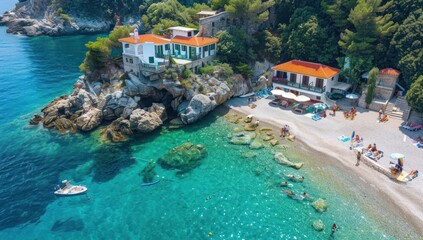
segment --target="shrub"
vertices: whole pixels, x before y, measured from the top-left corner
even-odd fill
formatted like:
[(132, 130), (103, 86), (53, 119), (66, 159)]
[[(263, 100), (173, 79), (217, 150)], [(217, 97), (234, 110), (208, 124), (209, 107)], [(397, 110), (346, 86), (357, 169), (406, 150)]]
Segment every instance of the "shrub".
[(189, 69), (184, 69), (184, 71), (183, 71), (181, 76), (183, 79), (187, 79), (191, 77), (192, 73)]
[(215, 67), (213, 66), (207, 66), (200, 68), (200, 73), (203, 74), (212, 74), (214, 71)]
[(423, 75), (422, 75), (412, 84), (410, 89), (407, 93), (406, 95), (406, 99), (411, 108), (422, 115), (423, 115)]
[(192, 83), (190, 79), (183, 79), (181, 82), (181, 84), (184, 88), (188, 90), (192, 90), (193, 88), (193, 87)]
[(68, 23), (72, 22), (73, 19), (68, 15), (63, 13), (62, 12), (59, 16), (61, 19)]

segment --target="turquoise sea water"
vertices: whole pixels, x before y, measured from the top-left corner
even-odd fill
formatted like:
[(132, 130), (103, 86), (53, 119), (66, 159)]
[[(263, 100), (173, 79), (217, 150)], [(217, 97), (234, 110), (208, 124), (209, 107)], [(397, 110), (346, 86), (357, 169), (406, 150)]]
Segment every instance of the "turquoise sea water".
[[(256, 150), (257, 157), (250, 159), (241, 158), (241, 154), (248, 151), (248, 147), (229, 145), (227, 135), (235, 126), (224, 119), (224, 108), (211, 114), (199, 123), (180, 130), (168, 130), (164, 128), (149, 135), (138, 136), (128, 142), (119, 144), (103, 144), (98, 139), (98, 131), (89, 134), (61, 135), (41, 128), (27, 125), (29, 119), (47, 103), (56, 96), (70, 92), (72, 84), (79, 75), (78, 66), (85, 54), (84, 43), (96, 37), (90, 36), (24, 38), (6, 34), (5, 27), (0, 27), (0, 171), (0, 239), (330, 239), (330, 225), (335, 221), (341, 229), (335, 234), (335, 239), (396, 239), (402, 234), (401, 227), (376, 213), (366, 213), (368, 209), (363, 206), (364, 198), (353, 189), (348, 190), (349, 179), (346, 173), (341, 181), (337, 169), (301, 150), (291, 146), (287, 154), (293, 160), (306, 162), (305, 167), (298, 171), (274, 163), (271, 148)], [(155, 168), (161, 183), (148, 187), (140, 187), (141, 178), (138, 174), (150, 159), (156, 160), (168, 150), (187, 141), (206, 146), (208, 154), (199, 167), (179, 177), (174, 171)], [(278, 185), (284, 173), (294, 173), (306, 176), (306, 181), (293, 187), (296, 192), (307, 191), (311, 196), (325, 198), (329, 204), (329, 210), (323, 214), (315, 212), (310, 202), (292, 200), (282, 194)], [(53, 195), (53, 188), (61, 179), (69, 179), (89, 187), (88, 195), (66, 198), (58, 198)], [(325, 231), (317, 232), (311, 227), (311, 221), (321, 218), (326, 226)]]

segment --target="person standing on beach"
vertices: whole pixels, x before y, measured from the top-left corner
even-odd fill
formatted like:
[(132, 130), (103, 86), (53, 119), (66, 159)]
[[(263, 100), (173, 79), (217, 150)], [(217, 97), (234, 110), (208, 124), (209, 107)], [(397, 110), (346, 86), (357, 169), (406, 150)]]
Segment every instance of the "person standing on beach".
[(356, 166), (360, 166), (359, 165), (361, 158), (362, 153), (359, 151), (357, 153), (357, 159)]
[(335, 116), (336, 114), (337, 107), (336, 103), (332, 106), (332, 110), (333, 114), (331, 115)]

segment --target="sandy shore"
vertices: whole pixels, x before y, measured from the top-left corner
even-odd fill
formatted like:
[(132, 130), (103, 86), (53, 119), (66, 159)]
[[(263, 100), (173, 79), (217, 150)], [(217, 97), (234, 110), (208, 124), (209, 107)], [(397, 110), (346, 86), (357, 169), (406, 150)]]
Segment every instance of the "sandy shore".
[(356, 161), (355, 154), (349, 149), (350, 143), (337, 140), (340, 135), (350, 136), (352, 131), (364, 138), (364, 145), (376, 143), (379, 149), (384, 151), (385, 155), (378, 163), (388, 168), (390, 161), (394, 161), (389, 157), (392, 153), (397, 152), (405, 154), (404, 171), (416, 169), (423, 172), (423, 150), (414, 146), (411, 140), (422, 134), (423, 132), (410, 132), (400, 128), (402, 120), (391, 119), (386, 123), (377, 123), (378, 113), (359, 108), (356, 118), (352, 121), (344, 118), (342, 112), (337, 112), (336, 116), (327, 115), (328, 117), (316, 122), (304, 114), (298, 114), (288, 109), (283, 109), (269, 105), (270, 99), (260, 99), (254, 103), (258, 106), (253, 109), (248, 107), (247, 98), (234, 98), (224, 104), (231, 109), (245, 115), (253, 114), (256, 118), (269, 124), (278, 129), (286, 124), (290, 126), (292, 134), (296, 135), (298, 141), (317, 151), (327, 154), (336, 160), (334, 164), (341, 164), (352, 173), (370, 189), (381, 196), (386, 203), (391, 207), (393, 211), (402, 216), (413, 226), (418, 234), (423, 236), (423, 177), (421, 176), (405, 184), (396, 182), (364, 164), (355, 165)]

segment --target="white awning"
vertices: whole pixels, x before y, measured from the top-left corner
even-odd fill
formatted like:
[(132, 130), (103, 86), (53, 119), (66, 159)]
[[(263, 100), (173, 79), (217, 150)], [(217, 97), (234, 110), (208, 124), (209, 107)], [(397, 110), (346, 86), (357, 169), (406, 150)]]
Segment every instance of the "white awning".
[(341, 82), (336, 82), (332, 87), (332, 88), (341, 90), (346, 91), (350, 88), (352, 87), (352, 85), (347, 83)]

